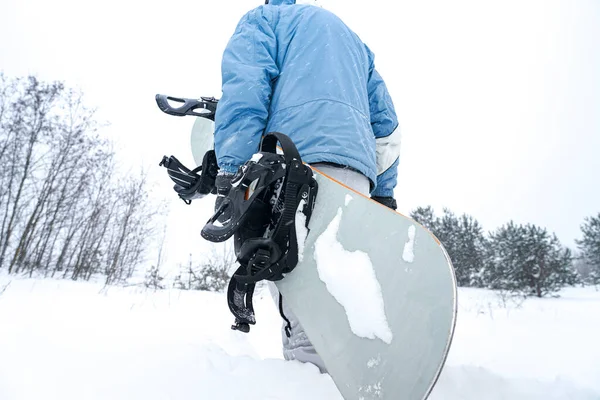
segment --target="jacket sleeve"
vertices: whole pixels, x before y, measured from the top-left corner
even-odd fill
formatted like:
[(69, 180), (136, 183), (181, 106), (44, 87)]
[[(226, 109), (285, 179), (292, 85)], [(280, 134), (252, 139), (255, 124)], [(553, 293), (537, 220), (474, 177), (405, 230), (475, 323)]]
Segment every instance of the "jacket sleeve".
[(258, 7), (247, 14), (241, 19), (223, 54), (222, 65), (222, 94), (215, 117), (215, 149), (219, 166), (222, 172), (233, 173), (257, 151), (268, 120), (272, 83), (277, 77), (279, 73), (275, 60), (277, 47), (274, 33), (263, 13), (265, 12), (264, 7)]
[(394, 189), (397, 183), (397, 169), (399, 164), (400, 146), (400, 132), (398, 128), (398, 121), (392, 100), (389, 94), (384, 81), (377, 71), (374, 66), (374, 55), (367, 46), (367, 50), (369, 57), (369, 72), (368, 89), (370, 108), (370, 116), (371, 124), (376, 140), (377, 166), (377, 178), (376, 187), (371, 194), (372, 196), (389, 197), (394, 197)]

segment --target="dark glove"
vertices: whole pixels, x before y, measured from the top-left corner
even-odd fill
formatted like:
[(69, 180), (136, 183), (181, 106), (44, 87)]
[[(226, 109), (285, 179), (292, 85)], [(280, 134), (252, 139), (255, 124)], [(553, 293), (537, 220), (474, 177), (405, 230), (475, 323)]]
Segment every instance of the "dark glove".
[(382, 197), (374, 196), (370, 198), (385, 206), (394, 210), (398, 209), (397, 208), (397, 204), (396, 200), (392, 197)]

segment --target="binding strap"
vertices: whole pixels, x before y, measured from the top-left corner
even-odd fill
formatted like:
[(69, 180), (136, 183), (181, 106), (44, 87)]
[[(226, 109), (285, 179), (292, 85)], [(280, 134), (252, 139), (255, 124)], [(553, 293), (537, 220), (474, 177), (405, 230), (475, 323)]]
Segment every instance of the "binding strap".
[[(238, 330), (247, 334), (250, 330), (250, 325), (254, 325), (256, 323), (252, 300), (255, 288), (255, 284), (244, 284), (237, 281), (235, 279), (231, 279), (228, 286), (227, 295), (228, 305), (231, 312), (235, 318), (235, 323), (231, 327), (232, 330)], [(238, 270), (243, 268), (241, 266)]]
[[(295, 222), (297, 212), (302, 212), (306, 217), (306, 229), (308, 227), (318, 188), (311, 169), (303, 163), (293, 142), (284, 134), (276, 132), (266, 134), (261, 143), (261, 157), (242, 166), (232, 181), (232, 187), (228, 195), (202, 230), (202, 236), (209, 241), (218, 242), (226, 240), (234, 234), (240, 241), (240, 247), (236, 255), (240, 266), (233, 275), (228, 286), (227, 297), (229, 309), (235, 317), (235, 323), (231, 329), (249, 332), (250, 326), (256, 323), (252, 302), (252, 297), (256, 283), (262, 280), (278, 281), (295, 268), (298, 262), (298, 247)], [(249, 214), (265, 214), (267, 220), (271, 219), (271, 226), (248, 237), (244, 237), (243, 231), (248, 228)], [(280, 192), (274, 191), (274, 197), (266, 202), (258, 198), (279, 183), (284, 185)], [(218, 218), (227, 208), (231, 208), (231, 218), (217, 225)], [(278, 142), (282, 145), (283, 156), (276, 154), (276, 147)], [(257, 183), (252, 195), (247, 195), (251, 183)], [(286, 334), (290, 334), (289, 320), (281, 313), (288, 323)]]
[(277, 281), (283, 279), (285, 273), (291, 272), (295, 267), (298, 261), (298, 250), (295, 223), (295, 218), (300, 202), (304, 199), (306, 203), (302, 211), (306, 216), (307, 225), (310, 218), (317, 189), (316, 181), (312, 178), (312, 170), (303, 164), (298, 151), (291, 139), (287, 136), (278, 132), (271, 132), (264, 137), (260, 147), (263, 152), (276, 152), (276, 147), (278, 140), (281, 145), (286, 166), (285, 170), (284, 205), (282, 214), (272, 234), (268, 237), (255, 238), (247, 239), (242, 245), (238, 253), (238, 259), (242, 265), (246, 264), (246, 269), (243, 274), (238, 270), (233, 278), (245, 284), (256, 283), (262, 280)]
[(288, 338), (292, 337), (291, 336), (291, 332), (292, 328), (290, 320), (288, 319), (283, 310), (283, 297), (281, 293), (279, 293), (279, 302), (278, 300), (279, 305), (279, 309), (280, 315), (284, 320), (286, 322), (285, 329), (285, 333)]
[[(157, 94), (155, 97), (156, 102), (160, 110), (172, 116), (185, 116), (187, 115), (206, 118), (214, 121), (218, 102), (217, 98), (211, 97), (202, 97), (199, 99), (189, 99)], [(178, 107), (173, 107), (169, 102), (180, 104)]]
[(214, 150), (210, 150), (205, 154), (201, 165), (192, 170), (184, 166), (176, 157), (172, 156), (168, 157), (164, 156), (158, 166), (164, 166), (167, 170), (169, 176), (175, 184), (174, 189), (182, 200), (187, 204), (191, 204), (191, 200), (201, 198), (210, 193), (216, 194), (215, 180), (218, 172), (217, 160)]

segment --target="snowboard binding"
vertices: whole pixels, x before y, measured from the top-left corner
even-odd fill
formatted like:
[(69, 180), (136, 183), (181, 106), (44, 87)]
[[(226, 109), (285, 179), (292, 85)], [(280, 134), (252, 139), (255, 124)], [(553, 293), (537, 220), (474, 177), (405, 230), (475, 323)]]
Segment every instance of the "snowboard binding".
[[(249, 325), (255, 324), (252, 297), (256, 283), (262, 280), (278, 281), (294, 269), (298, 261), (298, 249), (296, 231), (296, 215), (301, 212), (306, 218), (305, 227), (308, 228), (318, 188), (311, 169), (303, 163), (293, 142), (284, 134), (273, 132), (266, 135), (261, 142), (261, 150), (240, 168), (232, 180), (232, 186), (227, 196), (202, 230), (202, 237), (213, 242), (222, 242), (234, 235), (234, 245), (237, 259), (240, 265), (230, 280), (227, 296), (230, 310), (235, 317), (235, 324), (231, 329), (249, 332)], [(276, 147), (279, 141), (284, 155), (277, 154)]]
[[(163, 166), (168, 169), (168, 174), (175, 184), (173, 189), (184, 202), (189, 205), (192, 200), (201, 198), (210, 193), (216, 194), (215, 180), (219, 169), (216, 156), (214, 150), (210, 150), (204, 154), (201, 165), (192, 170), (186, 167), (174, 156), (164, 156), (158, 166)], [(205, 118), (214, 121), (218, 102), (218, 99), (211, 97), (201, 97), (200, 100), (181, 98), (159, 94), (156, 94), (155, 99), (160, 110), (170, 115), (177, 116), (184, 116), (188, 115)], [(173, 107), (169, 102), (181, 103), (182, 105), (178, 107)]]
[(217, 158), (213, 149), (204, 154), (202, 165), (192, 170), (188, 169), (174, 156), (164, 156), (158, 166), (164, 166), (167, 170), (169, 176), (175, 184), (173, 188), (180, 198), (188, 205), (195, 199), (199, 199), (210, 193), (216, 194), (216, 189), (215, 182), (218, 171)]
[[(241, 167), (232, 180), (232, 187), (215, 212), (201, 231), (202, 238), (214, 242), (222, 242), (233, 236), (236, 256), (240, 265), (229, 282), (227, 294), (229, 309), (236, 318), (232, 329), (247, 332), (255, 321), (252, 299), (256, 283), (262, 280), (278, 281), (294, 269), (298, 261), (298, 250), (296, 232), (296, 214), (303, 213), (307, 231), (318, 188), (311, 169), (303, 164), (296, 147), (289, 137), (281, 133), (274, 132), (265, 135), (261, 143), (260, 151)], [(204, 154), (201, 167), (190, 170), (173, 157), (164, 157), (160, 164), (168, 169), (168, 174), (175, 183), (174, 189), (182, 200), (187, 204), (210, 193), (216, 194), (215, 182), (218, 168), (214, 149)], [(198, 100), (181, 98), (157, 94), (155, 98), (159, 108), (168, 115), (201, 117), (214, 121), (218, 103), (214, 97), (202, 97)], [(277, 154), (278, 141), (283, 151), (283, 155)], [(178, 108), (171, 106), (173, 102), (181, 104)], [(280, 311), (284, 319), (289, 322), (283, 314), (280, 303)]]

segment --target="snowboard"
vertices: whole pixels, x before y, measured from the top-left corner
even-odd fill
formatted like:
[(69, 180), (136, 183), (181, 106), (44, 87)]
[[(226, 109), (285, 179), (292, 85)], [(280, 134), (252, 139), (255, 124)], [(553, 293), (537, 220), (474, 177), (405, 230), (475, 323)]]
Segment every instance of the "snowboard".
[[(299, 261), (295, 269), (276, 284), (284, 299), (296, 315), (344, 399), (349, 400), (399, 399), (414, 400), (427, 398), (438, 378), (451, 345), (457, 314), (457, 288), (452, 264), (443, 246), (433, 234), (414, 220), (382, 205), (338, 182), (312, 166), (319, 188), (307, 235), (299, 247)], [(205, 153), (213, 147), (212, 121), (197, 117), (191, 136), (192, 152), (197, 164)]]
[(201, 117), (196, 117), (192, 128), (192, 132), (190, 141), (193, 158), (196, 164), (197, 165), (201, 165), (205, 152), (214, 148), (213, 133), (214, 135), (214, 121)]

